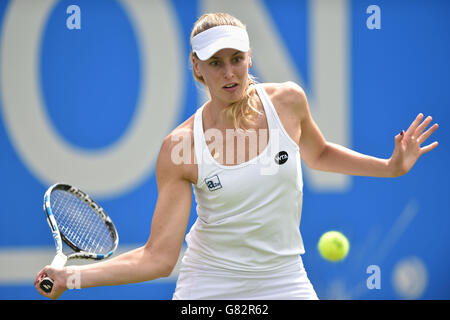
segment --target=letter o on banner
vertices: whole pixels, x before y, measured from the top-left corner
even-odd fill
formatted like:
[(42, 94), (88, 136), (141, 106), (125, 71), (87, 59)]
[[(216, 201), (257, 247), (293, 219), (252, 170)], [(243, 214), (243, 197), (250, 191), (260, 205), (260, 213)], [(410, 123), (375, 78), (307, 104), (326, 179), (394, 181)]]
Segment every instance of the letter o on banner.
[(166, 1), (142, 1), (122, 0), (121, 3), (130, 19), (138, 40), (142, 74), (141, 90), (134, 116), (127, 129), (113, 145), (96, 150), (85, 150), (69, 144), (55, 130), (46, 115), (38, 81), (38, 66), (41, 34), (50, 11), (57, 2), (53, 0), (40, 0), (38, 5), (32, 1), (12, 1), (5, 16), (0, 56), (1, 84), (3, 115), (7, 132), (18, 155), (31, 172), (43, 183), (47, 185), (60, 181), (79, 186), (95, 196), (110, 197), (126, 191), (144, 181), (153, 168), (162, 141), (175, 123), (182, 96), (182, 57), (184, 57), (178, 26), (170, 8)]

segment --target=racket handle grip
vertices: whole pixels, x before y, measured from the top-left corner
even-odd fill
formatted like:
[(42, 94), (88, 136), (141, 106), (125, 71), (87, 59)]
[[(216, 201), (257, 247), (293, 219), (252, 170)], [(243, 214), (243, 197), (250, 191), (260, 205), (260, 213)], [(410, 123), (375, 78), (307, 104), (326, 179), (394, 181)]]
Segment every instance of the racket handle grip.
[[(67, 261), (67, 257), (62, 253), (58, 253), (54, 258), (51, 264), (51, 267), (56, 268), (63, 268)], [(40, 287), (44, 292), (49, 293), (51, 292), (53, 287), (53, 283), (54, 283), (52, 279), (48, 277), (45, 277), (40, 283)]]
[(45, 277), (40, 283), (40, 287), (44, 292), (49, 293), (52, 291), (53, 285), (53, 280), (51, 278), (47, 277)]

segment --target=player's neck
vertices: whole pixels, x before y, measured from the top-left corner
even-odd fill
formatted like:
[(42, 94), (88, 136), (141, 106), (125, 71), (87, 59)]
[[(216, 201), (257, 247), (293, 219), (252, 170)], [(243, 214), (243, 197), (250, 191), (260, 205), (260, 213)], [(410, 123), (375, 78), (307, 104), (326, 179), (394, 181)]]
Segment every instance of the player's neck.
[(229, 113), (224, 112), (225, 109), (230, 107), (230, 104), (215, 100), (211, 100), (205, 104), (204, 113), (204, 121), (209, 128), (226, 129), (234, 129), (234, 119), (227, 114)]

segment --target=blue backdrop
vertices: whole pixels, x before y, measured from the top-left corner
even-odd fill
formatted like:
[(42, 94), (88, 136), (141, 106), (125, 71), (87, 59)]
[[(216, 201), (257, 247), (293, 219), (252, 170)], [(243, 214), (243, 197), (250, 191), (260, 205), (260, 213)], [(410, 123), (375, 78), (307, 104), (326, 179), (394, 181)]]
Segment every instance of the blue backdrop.
[[(423, 156), (408, 175), (393, 179), (360, 177), (316, 176), (305, 168), (304, 201), (301, 226), (306, 252), (302, 259), (320, 299), (450, 299), (449, 248), (450, 210), (448, 165), (450, 158), (448, 145), (450, 94), (450, 19), (450, 2), (445, 0), (345, 1), (226, 1), (152, 1), (62, 0), (10, 1), (0, 0), (0, 201), (0, 299), (41, 299), (33, 285), (35, 273), (52, 257), (54, 246), (42, 209), (42, 196), (48, 186), (57, 181), (73, 183), (94, 196), (112, 217), (120, 234), (120, 248), (130, 248), (144, 244), (148, 237), (157, 193), (154, 172), (154, 163), (162, 138), (193, 113), (204, 99), (204, 91), (193, 81), (188, 60), (190, 31), (199, 14), (208, 11), (225, 11), (233, 13), (248, 25), (255, 60), (252, 72), (263, 82), (295, 80), (305, 88), (315, 117), (326, 137), (363, 153), (388, 158), (393, 150), (394, 136), (407, 127), (419, 112), (432, 116), (441, 126), (428, 143), (438, 140), (440, 144), (436, 150)], [(140, 284), (67, 291), (61, 299), (171, 299), (176, 279), (171, 279)], [(344, 261), (334, 264), (321, 258), (317, 250), (317, 240), (327, 230), (341, 230), (349, 239), (352, 248)], [(378, 30), (369, 28), (371, 18), (381, 22)], [(379, 7), (378, 16), (366, 8), (375, 4)], [(196, 219), (194, 202), (189, 228)], [(76, 5), (80, 11), (67, 10), (70, 5)], [(332, 90), (324, 94), (321, 85)], [(377, 278), (379, 287), (370, 287)]]

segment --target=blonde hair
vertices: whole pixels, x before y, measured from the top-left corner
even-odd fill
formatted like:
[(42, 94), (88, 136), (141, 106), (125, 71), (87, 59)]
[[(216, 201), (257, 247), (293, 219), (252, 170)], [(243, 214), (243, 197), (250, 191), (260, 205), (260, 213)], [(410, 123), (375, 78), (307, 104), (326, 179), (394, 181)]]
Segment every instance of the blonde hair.
[[(262, 113), (258, 109), (258, 100), (256, 90), (252, 84), (256, 84), (256, 80), (254, 76), (248, 73), (248, 86), (242, 99), (232, 104), (223, 110), (223, 111), (228, 118), (232, 118), (234, 123), (235, 129), (243, 128), (247, 128), (249, 124), (252, 124), (257, 115)], [(208, 13), (202, 15), (196, 22), (192, 30), (190, 39), (202, 32), (214, 27), (224, 25), (230, 25), (240, 27), (246, 30), (246, 26), (238, 19), (226, 13)], [(193, 72), (194, 79), (206, 86), (203, 78), (196, 75), (194, 71)], [(190, 62), (194, 56), (197, 58), (194, 52), (190, 51)]]

